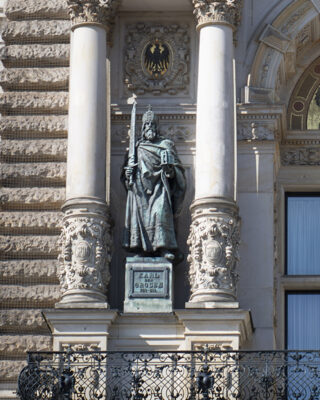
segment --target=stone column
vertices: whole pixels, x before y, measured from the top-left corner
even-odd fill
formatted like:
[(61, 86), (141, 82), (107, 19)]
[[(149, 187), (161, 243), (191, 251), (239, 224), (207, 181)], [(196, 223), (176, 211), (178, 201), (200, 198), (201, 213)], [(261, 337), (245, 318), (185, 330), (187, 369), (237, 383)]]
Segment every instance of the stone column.
[(110, 29), (118, 0), (68, 0), (68, 8), (72, 24), (71, 43), (69, 96), (69, 117), (67, 171), (66, 201), (62, 208), (64, 216), (61, 240), (62, 248), (60, 272), (60, 279), (62, 290), (62, 299), (58, 306), (71, 304), (92, 306), (94, 302), (106, 307), (106, 288), (110, 277), (109, 268), (111, 245), (110, 224), (106, 199), (106, 63), (107, 35)]
[(242, 0), (193, 0), (194, 9), (199, 35), (199, 56), (196, 145), (195, 198), (191, 206), (192, 221), (189, 239), (190, 253), (188, 259), (190, 263), (189, 277), (191, 286), (191, 296), (187, 307), (206, 307), (210, 308), (223, 307), (237, 307), (236, 298), (236, 288), (237, 274), (235, 270), (238, 257), (239, 235), (240, 222), (234, 198), (235, 185), (234, 178), (234, 109), (233, 38), (234, 31), (239, 22)]

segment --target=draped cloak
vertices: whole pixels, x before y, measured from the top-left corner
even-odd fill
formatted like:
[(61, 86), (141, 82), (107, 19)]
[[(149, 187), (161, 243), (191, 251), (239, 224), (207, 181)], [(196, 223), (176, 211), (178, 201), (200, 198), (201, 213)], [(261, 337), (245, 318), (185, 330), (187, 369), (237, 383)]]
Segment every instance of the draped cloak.
[[(162, 248), (170, 250), (177, 250), (177, 245), (174, 226), (174, 215), (180, 211), (185, 192), (185, 181), (184, 170), (177, 155), (173, 142), (170, 140), (159, 137), (151, 142), (142, 140), (138, 142), (136, 147), (137, 163), (132, 186), (128, 187), (123, 245), (130, 251), (143, 251), (148, 253), (152, 253)], [(173, 172), (172, 177), (167, 177), (161, 165), (161, 152), (165, 150), (169, 151), (172, 155), (174, 159)]]

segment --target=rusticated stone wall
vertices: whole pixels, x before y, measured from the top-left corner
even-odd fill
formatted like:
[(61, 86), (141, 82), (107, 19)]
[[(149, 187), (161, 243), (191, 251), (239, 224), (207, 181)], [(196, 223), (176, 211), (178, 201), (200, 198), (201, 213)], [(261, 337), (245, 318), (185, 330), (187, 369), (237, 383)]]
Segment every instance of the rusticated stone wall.
[(26, 359), (26, 351), (50, 350), (52, 343), (51, 337), (41, 313), (43, 309), (51, 308), (61, 298), (57, 272), (58, 240), (62, 215), (60, 209), (65, 196), (67, 130), (69, 41), (70, 28), (66, 0), (8, 0), (2, 25), (2, 37), (5, 44), (0, 50), (3, 68), (0, 72), (0, 84), (3, 90), (0, 94), (0, 132), (1, 136), (0, 157), (0, 300), (1, 307), (0, 314), (0, 388), (14, 389), (18, 374)]

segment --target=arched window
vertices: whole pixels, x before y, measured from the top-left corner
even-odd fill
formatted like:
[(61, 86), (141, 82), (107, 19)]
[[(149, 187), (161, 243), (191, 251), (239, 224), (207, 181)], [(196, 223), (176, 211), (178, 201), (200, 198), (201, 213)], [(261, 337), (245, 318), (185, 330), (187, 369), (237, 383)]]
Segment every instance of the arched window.
[(288, 124), (289, 130), (299, 130), (303, 131), (308, 130), (320, 130), (320, 57), (315, 60), (303, 74), (296, 86), (290, 99), (288, 110)]

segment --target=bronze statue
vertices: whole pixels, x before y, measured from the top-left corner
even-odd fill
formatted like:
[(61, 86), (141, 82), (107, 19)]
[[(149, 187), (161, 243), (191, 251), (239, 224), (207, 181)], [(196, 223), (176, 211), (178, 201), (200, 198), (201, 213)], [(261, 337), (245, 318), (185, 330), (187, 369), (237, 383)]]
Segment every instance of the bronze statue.
[(185, 192), (185, 181), (184, 170), (179, 159), (173, 142), (159, 135), (158, 120), (150, 106), (147, 112), (143, 115), (141, 135), (140, 139), (135, 142), (135, 106), (134, 104), (131, 128), (130, 147), (124, 169), (123, 178), (127, 191), (127, 200), (123, 246), (129, 251), (141, 256), (162, 256), (175, 263), (181, 261), (181, 255), (178, 250), (174, 226), (174, 217), (180, 211)]

